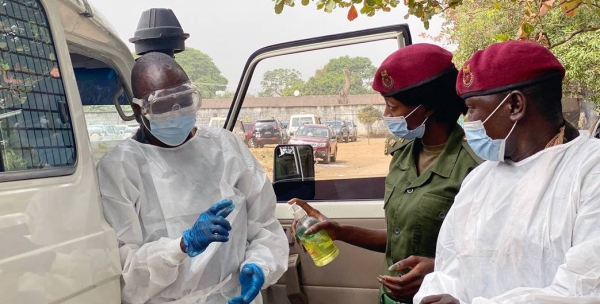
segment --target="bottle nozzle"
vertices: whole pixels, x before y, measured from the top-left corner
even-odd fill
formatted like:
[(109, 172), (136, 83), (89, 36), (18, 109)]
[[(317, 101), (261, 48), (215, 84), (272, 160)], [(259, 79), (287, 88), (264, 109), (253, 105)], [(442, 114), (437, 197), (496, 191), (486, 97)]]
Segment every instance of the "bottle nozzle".
[(289, 210), (293, 210), (294, 218), (297, 220), (302, 218), (308, 214), (299, 206), (295, 203), (294, 203), (287, 209)]

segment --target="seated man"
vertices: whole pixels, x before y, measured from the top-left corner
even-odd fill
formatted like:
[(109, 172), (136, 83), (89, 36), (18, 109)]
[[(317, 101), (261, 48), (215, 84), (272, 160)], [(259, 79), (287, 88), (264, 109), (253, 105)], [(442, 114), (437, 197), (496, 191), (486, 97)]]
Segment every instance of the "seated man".
[(435, 271), (426, 277), (414, 301), (427, 303), (600, 303), (600, 141), (591, 138), (586, 131), (579, 131), (564, 120), (562, 113), (562, 80), (566, 71), (555, 56), (543, 46), (529, 42), (513, 41), (495, 44), (482, 51), (477, 52), (464, 65), (458, 77), (456, 87), (469, 108), (468, 118), (464, 125), (466, 139), (475, 152), (486, 161), (470, 173), (464, 181), (454, 203), (443, 224), (438, 238)]
[(192, 85), (182, 68), (170, 56), (160, 53), (149, 53), (137, 59), (132, 72), (133, 95), (141, 101), (132, 108), (142, 126), (134, 138), (126, 140), (103, 157), (98, 166), (99, 181), (105, 217), (117, 234), (122, 265), (122, 301), (126, 303), (226, 303), (261, 303), (260, 289), (276, 282), (286, 270), (289, 248), (283, 229), (274, 215), (276, 200), (272, 186), (261, 166), (241, 140), (222, 128), (194, 127), (201, 100), (198, 90)]

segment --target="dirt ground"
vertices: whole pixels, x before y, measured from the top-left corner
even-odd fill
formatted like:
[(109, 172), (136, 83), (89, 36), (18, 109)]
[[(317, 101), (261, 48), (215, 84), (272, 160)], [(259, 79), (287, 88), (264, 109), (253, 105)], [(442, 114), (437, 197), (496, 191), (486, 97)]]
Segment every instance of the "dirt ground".
[[(359, 137), (358, 141), (346, 143), (338, 142), (338, 150), (337, 161), (327, 164), (323, 164), (317, 161), (315, 168), (315, 175), (318, 180), (331, 179), (349, 178), (383, 176), (387, 175), (391, 156), (385, 155), (384, 150), (385, 138), (372, 138), (370, 139)], [(275, 145), (268, 145), (263, 148), (250, 149), (255, 156), (263, 166), (269, 177), (273, 178), (273, 154)]]

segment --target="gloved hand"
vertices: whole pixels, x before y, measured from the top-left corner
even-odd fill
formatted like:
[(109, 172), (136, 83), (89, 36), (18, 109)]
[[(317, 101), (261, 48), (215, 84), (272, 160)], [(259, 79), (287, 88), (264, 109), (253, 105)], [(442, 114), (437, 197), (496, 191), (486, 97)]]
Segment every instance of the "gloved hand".
[(230, 199), (225, 199), (211, 206), (208, 210), (201, 214), (194, 225), (189, 229), (184, 231), (182, 239), (186, 247), (185, 250), (189, 257), (194, 257), (202, 253), (208, 246), (211, 242), (227, 242), (231, 225), (225, 218), (234, 210), (235, 206)]
[(251, 263), (244, 266), (240, 274), (239, 279), (242, 288), (241, 292), (241, 296), (233, 298), (228, 301), (228, 304), (248, 304), (252, 302), (256, 297), (259, 293), (264, 283), (265, 279), (262, 269), (254, 263)]

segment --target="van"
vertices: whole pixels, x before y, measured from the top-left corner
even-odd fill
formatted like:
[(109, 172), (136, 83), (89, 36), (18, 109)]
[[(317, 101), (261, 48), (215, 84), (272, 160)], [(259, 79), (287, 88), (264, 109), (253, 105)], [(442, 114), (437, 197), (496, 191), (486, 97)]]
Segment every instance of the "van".
[(225, 125), (226, 117), (211, 117), (208, 125), (210, 127), (214, 127), (221, 128)]
[(120, 282), (121, 267), (116, 234), (104, 219), (91, 143), (89, 135), (105, 126), (86, 126), (83, 105), (128, 104), (131, 100), (130, 78), (134, 59), (129, 49), (105, 19), (84, 0), (30, 0), (26, 1), (4, 1), (0, 8), (0, 16), (6, 32), (0, 45), (2, 66), (4, 76), (0, 81), (0, 143), (0, 238), (2, 245), (0, 252), (0, 303), (121, 303)]
[[(0, 5), (0, 17), (6, 33), (5, 39), (0, 44), (3, 76), (0, 80), (0, 238), (2, 245), (0, 252), (0, 303), (121, 303), (120, 277), (121, 264), (116, 233), (104, 219), (95, 165), (98, 158), (111, 147), (105, 142), (91, 143), (84, 115), (84, 106), (115, 105), (121, 119), (127, 123), (135, 118), (126, 115), (119, 106), (132, 104), (132, 96), (130, 80), (134, 59), (129, 49), (106, 20), (85, 0), (10, 0)], [(379, 287), (371, 278), (380, 272), (381, 254), (340, 247), (343, 252), (331, 268), (317, 269), (295, 241), (290, 228), (292, 221), (286, 204), (280, 204), (275, 211), (290, 241), (291, 253), (288, 272), (276, 284), (263, 291), (264, 304), (303, 303), (322, 301), (337, 303), (340, 298), (349, 304), (365, 303), (377, 296)], [(316, 191), (293, 185), (287, 188), (284, 183), (275, 184), (277, 198), (287, 197), (277, 189), (296, 191), (293, 197), (321, 200), (314, 206), (327, 209), (329, 218), (341, 220), (343, 224), (366, 224), (375, 229), (385, 228), (383, 213), (383, 177), (316, 181)], [(234, 132), (245, 97), (251, 77), (260, 59), (322, 48), (357, 44), (386, 39), (392, 41), (394, 47), (411, 44), (407, 25), (395, 25), (380, 28), (302, 40), (261, 49), (249, 59), (230, 110), (225, 128)], [(313, 114), (298, 115), (297, 123), (320, 123), (320, 119)], [(312, 161), (312, 148), (308, 146), (305, 153), (297, 153), (303, 160)], [(299, 166), (307, 176), (314, 175), (314, 164)], [(342, 275), (346, 269), (355, 269), (362, 274), (350, 277)]]
[(321, 124), (321, 120), (320, 117), (313, 114), (296, 114), (290, 116), (289, 129), (289, 134), (290, 136), (294, 135), (294, 132), (301, 126), (305, 124)]

